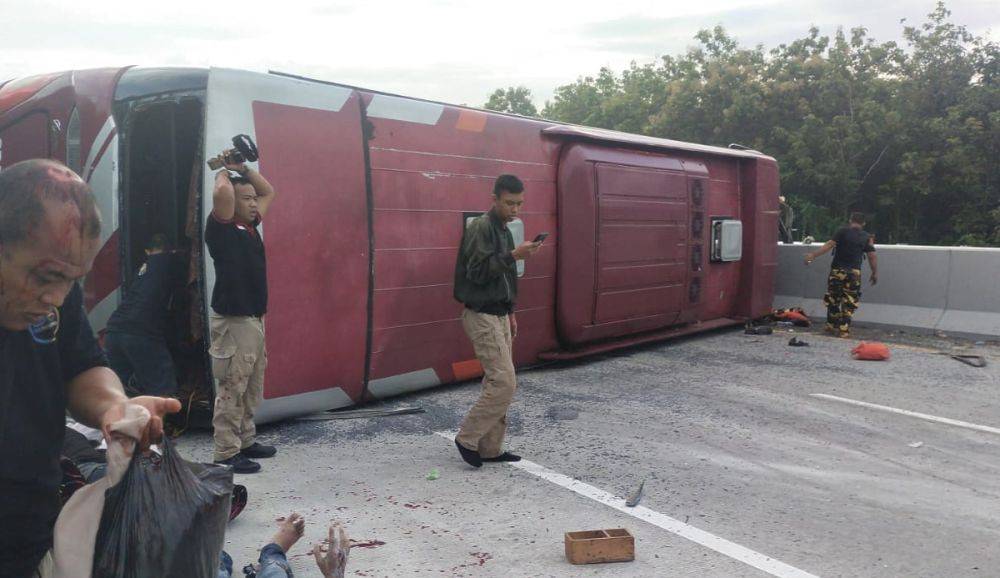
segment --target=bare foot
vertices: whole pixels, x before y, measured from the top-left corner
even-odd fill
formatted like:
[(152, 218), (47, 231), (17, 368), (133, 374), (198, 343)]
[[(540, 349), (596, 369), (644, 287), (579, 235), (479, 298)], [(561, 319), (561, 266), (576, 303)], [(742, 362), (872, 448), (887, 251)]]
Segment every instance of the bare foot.
[(317, 565), (325, 578), (343, 578), (348, 560), (350, 548), (350, 541), (343, 527), (338, 523), (334, 523), (329, 527), (327, 540), (328, 548), (324, 551), (321, 544), (315, 544), (313, 552)]
[(272, 542), (282, 548), (286, 554), (290, 549), (304, 534), (305, 519), (299, 513), (293, 513), (287, 517), (280, 520), (278, 532), (272, 537)]

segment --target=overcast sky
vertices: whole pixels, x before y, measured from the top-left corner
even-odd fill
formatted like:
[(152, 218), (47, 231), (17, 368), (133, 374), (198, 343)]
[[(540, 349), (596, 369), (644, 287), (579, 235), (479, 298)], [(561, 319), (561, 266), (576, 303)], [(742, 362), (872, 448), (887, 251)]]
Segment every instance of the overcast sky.
[[(664, 54), (679, 54), (694, 43), (693, 36), (699, 29), (721, 24), (743, 44), (772, 46), (802, 37), (813, 23), (825, 34), (833, 34), (837, 27), (865, 26), (878, 40), (901, 39), (902, 17), (910, 24), (921, 23), (936, 4), (931, 0), (692, 0), (686, 2), (626, 0), (510, 0), (506, 1), (412, 0), (390, 2), (343, 0), (270, 0), (266, 1), (214, 0), (99, 0), (92, 2), (44, 0), (0, 0), (0, 79), (65, 69), (125, 65), (223, 66), (262, 71), (272, 69), (435, 100), (480, 106), (494, 88), (510, 85), (529, 86), (539, 105), (552, 96), (555, 87), (597, 72), (602, 65), (619, 71), (633, 61), (647, 63)], [(977, 34), (1000, 40), (1000, 0), (951, 0), (952, 19)]]

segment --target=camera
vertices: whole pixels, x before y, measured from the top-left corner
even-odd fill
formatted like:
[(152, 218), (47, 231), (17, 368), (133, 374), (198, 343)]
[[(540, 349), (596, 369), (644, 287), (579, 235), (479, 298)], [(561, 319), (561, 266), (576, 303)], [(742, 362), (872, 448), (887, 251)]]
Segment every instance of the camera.
[(226, 164), (237, 164), (245, 162), (253, 162), (258, 160), (258, 150), (256, 145), (252, 139), (246, 134), (240, 134), (232, 138), (233, 148), (225, 150), (217, 156), (207, 160), (208, 167), (213, 170), (217, 170), (221, 168)]

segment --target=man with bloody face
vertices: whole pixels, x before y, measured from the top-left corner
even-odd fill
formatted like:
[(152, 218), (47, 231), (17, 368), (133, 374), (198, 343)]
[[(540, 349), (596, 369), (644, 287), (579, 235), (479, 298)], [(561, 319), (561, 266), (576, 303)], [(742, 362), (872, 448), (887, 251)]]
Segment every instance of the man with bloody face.
[(67, 409), (77, 421), (102, 430), (110, 437), (110, 425), (124, 417), (127, 404), (143, 405), (152, 416), (140, 444), (145, 446), (162, 435), (162, 416), (181, 409), (178, 400), (150, 397), (127, 398), (118, 378), (108, 367), (83, 309), (82, 292), (77, 282), (89, 272), (99, 248), (100, 217), (90, 189), (75, 173), (55, 161), (31, 160), (15, 164), (0, 173), (0, 386), (0, 563), (4, 576), (32, 576), (52, 542), (52, 531), (60, 506), (58, 490), (62, 475), (59, 463)]

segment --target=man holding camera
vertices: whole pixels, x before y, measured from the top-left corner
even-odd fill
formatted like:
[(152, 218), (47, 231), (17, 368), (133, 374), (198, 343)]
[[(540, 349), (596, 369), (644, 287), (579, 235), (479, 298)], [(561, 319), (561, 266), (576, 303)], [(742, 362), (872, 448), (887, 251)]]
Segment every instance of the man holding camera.
[(213, 374), (218, 381), (213, 419), (214, 433), (214, 462), (232, 467), (236, 473), (253, 473), (260, 470), (260, 464), (251, 459), (275, 456), (276, 448), (255, 442), (254, 414), (263, 397), (263, 380), (267, 360), (263, 320), (267, 306), (267, 287), (265, 249), (258, 227), (276, 195), (272, 186), (261, 174), (230, 157), (216, 177), (213, 195), (213, 208), (205, 230), (205, 240), (214, 263), (216, 278), (211, 304), (211, 350)]
[(517, 294), (517, 274), (516, 261), (531, 257), (541, 245), (542, 236), (531, 242), (526, 242), (515, 248), (513, 237), (506, 224), (515, 219), (524, 201), (524, 185), (515, 175), (499, 175), (493, 187), (493, 206), (490, 211), (472, 221), (465, 230), (456, 263), (454, 297), (465, 306), (462, 315), (463, 328), (473, 344), (476, 355), (484, 370), (481, 396), (467, 415), (455, 439), (461, 457), (472, 466), (480, 468), (483, 462), (520, 461), (520, 456), (502, 450), (506, 427), (506, 415), (516, 388), (516, 382), (511, 343), (517, 334), (517, 323), (514, 311)]

